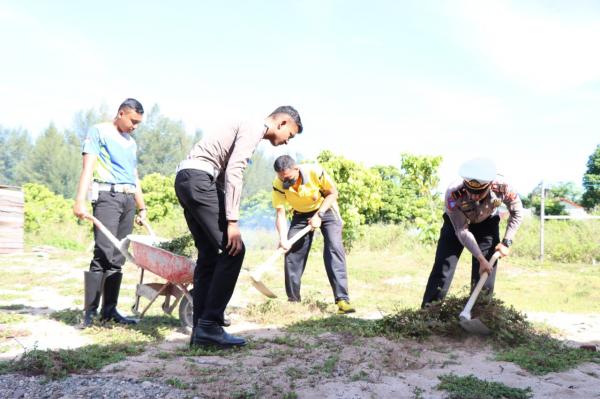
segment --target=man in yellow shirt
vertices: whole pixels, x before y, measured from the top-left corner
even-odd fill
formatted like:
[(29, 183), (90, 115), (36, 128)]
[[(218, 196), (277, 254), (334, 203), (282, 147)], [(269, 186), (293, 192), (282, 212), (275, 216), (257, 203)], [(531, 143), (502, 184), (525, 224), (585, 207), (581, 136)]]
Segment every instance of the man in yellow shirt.
[[(345, 253), (342, 241), (342, 221), (336, 208), (338, 192), (332, 179), (320, 166), (307, 164), (297, 165), (293, 158), (285, 154), (276, 159), (274, 165), (277, 176), (273, 182), (272, 200), (276, 213), (276, 227), (280, 237), (280, 246), (287, 251), (285, 258), (285, 284), (288, 301), (297, 302), (301, 300), (300, 292), (301, 278), (305, 268), (314, 234), (313, 230), (290, 247), (287, 240), (308, 225), (314, 228), (320, 228), (324, 238), (324, 261), (326, 270), (338, 309), (338, 314), (352, 313), (356, 310), (349, 303)], [(288, 232), (286, 216), (286, 204), (293, 208), (293, 216)]]

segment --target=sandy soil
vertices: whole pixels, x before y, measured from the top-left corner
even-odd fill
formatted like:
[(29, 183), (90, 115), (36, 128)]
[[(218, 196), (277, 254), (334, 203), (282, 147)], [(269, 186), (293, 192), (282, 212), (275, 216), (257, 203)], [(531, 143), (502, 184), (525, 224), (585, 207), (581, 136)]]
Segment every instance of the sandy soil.
[[(233, 313), (234, 324), (228, 331), (248, 337), (249, 349), (195, 357), (187, 351), (188, 336), (181, 332), (173, 332), (164, 342), (150, 347), (142, 354), (105, 367), (99, 374), (100, 376), (157, 382), (176, 381), (182, 391), (182, 397), (282, 397), (292, 392), (301, 398), (443, 398), (445, 393), (435, 389), (439, 375), (453, 373), (462, 376), (472, 374), (483, 379), (501, 382), (513, 387), (532, 388), (535, 398), (600, 398), (600, 364), (584, 364), (572, 370), (540, 376), (532, 375), (513, 363), (495, 361), (493, 352), (484, 339), (475, 337), (463, 342), (434, 339), (421, 343), (410, 340), (393, 341), (383, 338), (357, 338), (350, 335), (327, 333), (316, 336), (286, 333), (276, 326), (251, 324)], [(12, 342), (11, 349), (0, 354), (0, 359), (10, 359), (30, 348), (76, 348), (90, 343), (88, 338), (77, 329), (44, 317), (53, 311), (75, 307), (71, 301), (50, 291), (37, 290), (27, 301), (19, 300), (27, 306), (17, 312), (27, 315), (27, 322), (9, 327), (19, 333), (0, 340), (0, 344)], [(600, 314), (529, 313), (528, 317), (534, 321), (544, 322), (559, 329), (564, 339), (574, 345), (589, 344), (600, 346)], [(236, 305), (244, 307), (239, 298), (233, 298)], [(15, 287), (0, 287), (4, 291)]]

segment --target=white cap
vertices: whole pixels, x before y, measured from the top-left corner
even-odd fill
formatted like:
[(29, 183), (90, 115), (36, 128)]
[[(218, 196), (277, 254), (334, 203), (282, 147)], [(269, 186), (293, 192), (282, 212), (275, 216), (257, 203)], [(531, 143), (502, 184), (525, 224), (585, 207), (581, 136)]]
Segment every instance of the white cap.
[[(491, 159), (485, 158), (476, 158), (465, 162), (459, 167), (459, 175), (467, 182), (479, 183), (479, 185), (485, 185), (493, 181), (496, 177), (496, 168), (495, 164)], [(473, 185), (477, 187), (477, 184)]]

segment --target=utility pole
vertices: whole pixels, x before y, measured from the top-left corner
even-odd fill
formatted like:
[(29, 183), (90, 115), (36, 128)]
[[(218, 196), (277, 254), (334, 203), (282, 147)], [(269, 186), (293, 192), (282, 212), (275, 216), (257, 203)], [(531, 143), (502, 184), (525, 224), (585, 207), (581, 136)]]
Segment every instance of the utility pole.
[(540, 261), (543, 261), (544, 257), (544, 231), (545, 209), (545, 187), (543, 179), (541, 182), (541, 192), (540, 215)]

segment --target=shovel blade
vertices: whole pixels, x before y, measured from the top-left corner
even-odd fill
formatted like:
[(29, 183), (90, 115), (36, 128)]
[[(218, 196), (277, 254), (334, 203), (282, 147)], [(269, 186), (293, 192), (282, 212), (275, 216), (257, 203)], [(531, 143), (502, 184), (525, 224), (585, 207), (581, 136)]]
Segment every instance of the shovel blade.
[(487, 335), (491, 334), (491, 330), (479, 319), (461, 319), (460, 324), (463, 329), (470, 333), (481, 335)]
[(251, 282), (255, 289), (256, 289), (264, 295), (270, 298), (277, 298), (276, 294), (271, 291), (262, 281), (256, 279), (251, 276), (250, 278)]

